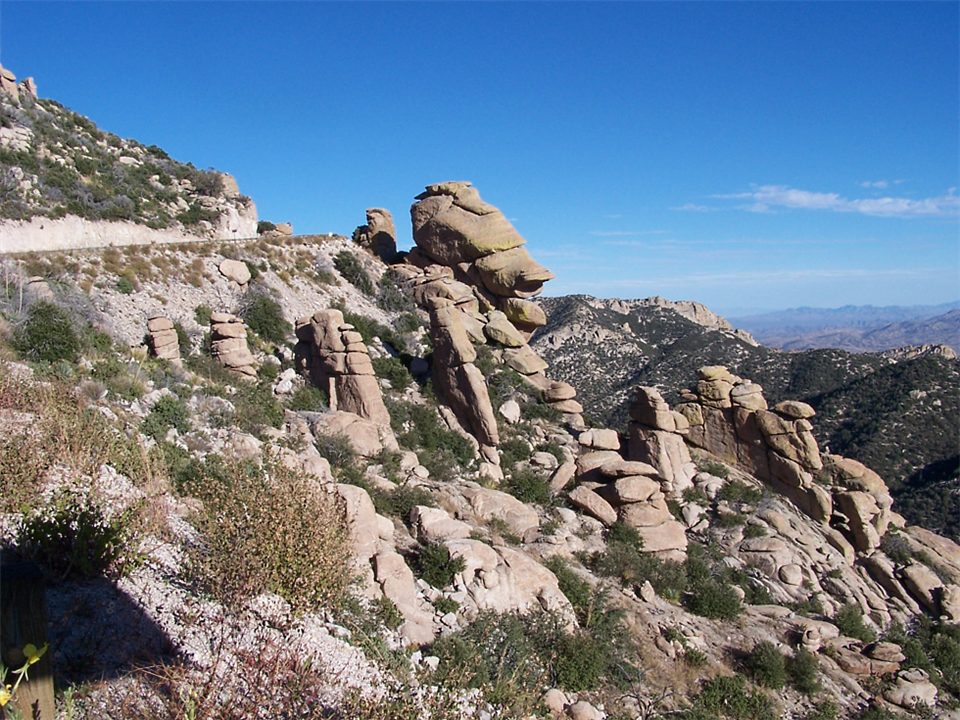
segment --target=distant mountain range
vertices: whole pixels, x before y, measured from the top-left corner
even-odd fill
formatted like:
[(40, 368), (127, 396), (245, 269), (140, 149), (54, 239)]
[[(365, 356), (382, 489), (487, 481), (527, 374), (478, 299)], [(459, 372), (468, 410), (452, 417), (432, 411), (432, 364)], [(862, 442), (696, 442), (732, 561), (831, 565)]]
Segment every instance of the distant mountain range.
[(960, 353), (960, 301), (933, 306), (847, 306), (831, 309), (805, 307), (755, 315), (728, 318), (731, 324), (748, 332), (764, 345), (786, 350), (799, 350), (815, 348), (836, 348), (854, 352), (875, 352), (913, 345), (944, 344)]

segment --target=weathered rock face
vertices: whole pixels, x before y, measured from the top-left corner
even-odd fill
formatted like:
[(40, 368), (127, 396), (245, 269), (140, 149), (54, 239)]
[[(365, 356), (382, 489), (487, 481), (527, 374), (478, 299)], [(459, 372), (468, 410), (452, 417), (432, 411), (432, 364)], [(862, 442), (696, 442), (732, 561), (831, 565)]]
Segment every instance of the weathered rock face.
[(182, 363), (179, 350), (179, 341), (173, 322), (168, 318), (156, 316), (149, 319), (147, 323), (148, 344), (152, 352), (156, 357), (168, 360), (177, 367), (181, 367)]
[(392, 263), (395, 259), (397, 254), (396, 241), (396, 231), (394, 221), (390, 212), (381, 208), (371, 208), (366, 210), (366, 225), (358, 227), (355, 236), (357, 242), (388, 263)]
[(223, 276), (237, 283), (241, 288), (245, 288), (251, 278), (251, 273), (245, 262), (231, 259), (225, 259), (220, 264), (218, 269)]
[(230, 370), (251, 378), (256, 376), (255, 360), (247, 345), (246, 338), (246, 330), (240, 317), (225, 313), (211, 313), (211, 351), (214, 358)]
[[(494, 415), (487, 408), (485, 380), (472, 364), (476, 356), (472, 343), (493, 344), (496, 359), (527, 378), (530, 389), (561, 412), (574, 417), (582, 413), (582, 406), (574, 400), (577, 392), (568, 384), (550, 380), (544, 373), (548, 364), (529, 348), (528, 341), (536, 329), (546, 324), (545, 312), (527, 298), (541, 293), (544, 282), (555, 277), (531, 259), (524, 247), (525, 242), (497, 208), (482, 201), (475, 188), (465, 181), (429, 185), (410, 209), (416, 246), (393, 270), (400, 286), (431, 314), (431, 329), (434, 336), (434, 376), (444, 398), (452, 405), (460, 422), (485, 446), (499, 443)], [(368, 225), (358, 229), (357, 241), (370, 246), (373, 229), (381, 222), (371, 209), (368, 213)]]
[(390, 421), (366, 346), (352, 325), (345, 323), (342, 312), (335, 309), (319, 310), (311, 316), (298, 319), (295, 332), (300, 341), (295, 351), (301, 373), (309, 376), (314, 384), (327, 392), (331, 410), (340, 410), (357, 415), (389, 429)]
[(461, 314), (448, 299), (437, 298), (432, 302), (431, 321), (431, 331), (434, 341), (434, 378), (443, 395), (450, 403), (462, 425), (469, 429), (482, 445), (495, 446), (499, 444), (499, 436), (496, 418), (482, 373), (473, 363), (477, 355), (460, 318)]

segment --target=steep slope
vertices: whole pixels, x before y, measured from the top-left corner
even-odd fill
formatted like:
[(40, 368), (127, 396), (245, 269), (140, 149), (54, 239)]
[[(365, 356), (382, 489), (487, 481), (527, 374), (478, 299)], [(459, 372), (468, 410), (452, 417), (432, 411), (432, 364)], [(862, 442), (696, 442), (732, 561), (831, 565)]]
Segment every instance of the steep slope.
[(253, 200), (241, 194), (234, 179), (229, 175), (173, 160), (162, 150), (100, 130), (92, 121), (49, 99), (37, 99), (22, 91), (17, 98), (5, 91), (0, 93), (0, 224), (5, 252), (148, 242), (166, 242), (205, 238), (247, 238), (256, 236), (257, 216)]

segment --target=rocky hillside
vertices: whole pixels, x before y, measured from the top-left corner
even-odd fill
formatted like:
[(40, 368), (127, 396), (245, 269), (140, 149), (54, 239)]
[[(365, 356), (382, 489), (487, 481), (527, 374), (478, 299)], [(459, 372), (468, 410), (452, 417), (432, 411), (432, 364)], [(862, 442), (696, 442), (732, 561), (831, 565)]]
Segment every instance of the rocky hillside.
[(960, 510), (957, 480), (956, 438), (960, 436), (960, 409), (956, 389), (960, 361), (933, 348), (904, 353), (856, 354), (834, 349), (783, 352), (757, 344), (749, 337), (711, 320), (701, 325), (668, 305), (650, 301), (599, 300), (581, 295), (539, 300), (550, 319), (531, 344), (549, 362), (556, 377), (575, 385), (587, 413), (602, 424), (625, 429), (630, 397), (637, 384), (655, 386), (673, 403), (702, 364), (724, 365), (762, 385), (770, 400), (799, 399), (815, 407), (814, 434), (822, 445), (874, 467), (888, 482), (895, 497), (905, 499), (904, 511), (912, 522), (958, 537)]
[(37, 98), (35, 83), (16, 85), (8, 78), (0, 95), (0, 225), (5, 252), (147, 242), (182, 241), (200, 238), (247, 238), (256, 236), (257, 216), (253, 201), (241, 194), (232, 176), (178, 162), (157, 146), (149, 146), (100, 130), (93, 122), (52, 100)]

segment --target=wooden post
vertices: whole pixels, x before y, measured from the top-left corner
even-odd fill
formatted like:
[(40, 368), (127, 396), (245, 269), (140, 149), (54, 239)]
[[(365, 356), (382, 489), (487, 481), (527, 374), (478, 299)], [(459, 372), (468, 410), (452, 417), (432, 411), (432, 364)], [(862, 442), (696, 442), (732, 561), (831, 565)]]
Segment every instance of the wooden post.
[[(47, 643), (47, 614), (43, 574), (35, 563), (17, 563), (0, 566), (0, 654), (8, 671), (7, 684), (14, 684), (16, 677), (12, 671), (22, 667), (24, 661), (22, 648), (29, 643), (40, 649)], [(20, 684), (10, 704), (21, 712), (25, 720), (55, 720), (54, 688), (50, 657), (52, 652), (49, 648), (40, 659), (29, 668), (28, 679)]]

